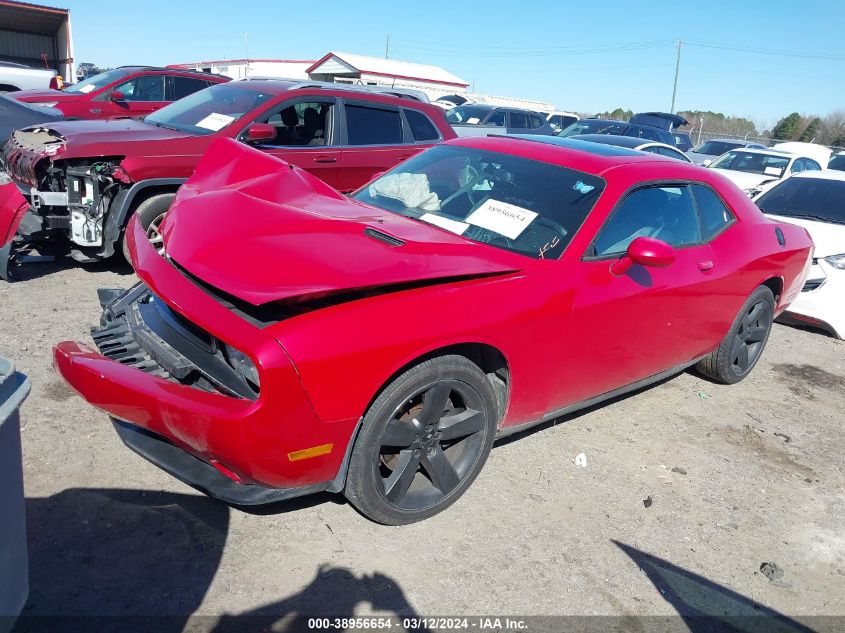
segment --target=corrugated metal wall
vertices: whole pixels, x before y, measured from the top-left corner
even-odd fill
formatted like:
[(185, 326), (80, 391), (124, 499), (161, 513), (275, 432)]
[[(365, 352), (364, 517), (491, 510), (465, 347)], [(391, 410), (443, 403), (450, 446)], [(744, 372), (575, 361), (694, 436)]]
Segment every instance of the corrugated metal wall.
[(51, 67), (55, 68), (57, 55), (55, 37), (46, 35), (24, 33), (0, 29), (0, 58), (37, 67), (43, 68), (42, 53), (46, 53)]

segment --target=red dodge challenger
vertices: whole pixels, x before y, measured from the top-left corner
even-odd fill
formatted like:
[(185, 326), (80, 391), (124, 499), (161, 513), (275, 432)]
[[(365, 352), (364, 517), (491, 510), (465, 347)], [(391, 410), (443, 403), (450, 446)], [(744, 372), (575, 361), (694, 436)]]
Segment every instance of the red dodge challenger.
[(55, 347), (55, 366), (73, 388), (112, 417), (127, 446), (178, 478), (215, 497), (234, 504), (259, 504), (324, 490), (343, 493), (367, 517), (386, 524), (404, 524), (431, 517), (457, 500), (476, 478), (497, 438), (653, 382), (691, 366), (713, 380), (731, 384), (745, 378), (761, 356), (774, 319), (800, 291), (812, 257), (813, 245), (804, 229), (767, 220), (739, 189), (711, 170), (623, 148), (544, 136), (456, 139), (416, 155), (347, 198), (299, 168), (227, 139), (216, 143), (178, 194), (163, 224), (164, 255), (157, 251), (136, 221), (129, 229), (129, 251), (141, 283), (127, 291), (101, 290), (104, 315), (92, 335), (98, 350), (68, 341)]

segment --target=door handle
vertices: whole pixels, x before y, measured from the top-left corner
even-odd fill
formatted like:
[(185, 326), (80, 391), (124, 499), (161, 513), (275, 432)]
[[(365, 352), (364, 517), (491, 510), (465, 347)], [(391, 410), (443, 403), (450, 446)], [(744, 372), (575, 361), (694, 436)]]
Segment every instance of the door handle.
[(707, 261), (702, 261), (698, 263), (699, 270), (702, 271), (708, 271), (712, 269), (714, 265), (713, 261), (709, 260), (705, 260)]
[(337, 157), (321, 156), (321, 157), (317, 157), (313, 159), (314, 164), (315, 163), (333, 163), (337, 162)]

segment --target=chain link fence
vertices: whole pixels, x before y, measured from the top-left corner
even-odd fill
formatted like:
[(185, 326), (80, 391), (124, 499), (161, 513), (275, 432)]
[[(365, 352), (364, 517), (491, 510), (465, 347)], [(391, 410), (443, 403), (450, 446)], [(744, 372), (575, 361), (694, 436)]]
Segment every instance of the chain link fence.
[[(787, 142), (783, 140), (760, 136), (731, 134), (712, 132), (707, 132), (699, 127), (693, 126), (686, 132), (689, 134), (694, 146), (698, 146), (701, 143), (715, 139), (727, 139), (740, 140), (748, 142), (758, 143), (766, 147), (770, 147), (778, 143)], [(835, 152), (841, 151), (845, 151), (845, 147), (829, 146), (825, 146)]]

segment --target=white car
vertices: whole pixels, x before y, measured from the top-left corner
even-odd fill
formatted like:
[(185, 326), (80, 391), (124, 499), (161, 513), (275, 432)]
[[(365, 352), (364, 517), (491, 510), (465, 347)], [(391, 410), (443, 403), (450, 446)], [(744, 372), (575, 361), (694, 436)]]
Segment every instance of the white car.
[(556, 132), (565, 128), (577, 121), (581, 119), (576, 113), (561, 111), (556, 111), (548, 112), (542, 111), (539, 113), (546, 117), (547, 120), (551, 126)]
[(820, 171), (822, 167), (817, 160), (807, 155), (771, 149), (754, 149), (743, 148), (728, 151), (710, 163), (707, 168), (717, 169), (725, 176), (732, 181), (750, 197), (757, 195), (765, 184), (780, 180), (792, 174), (807, 171)]
[(799, 173), (787, 178), (753, 200), (766, 215), (778, 221), (788, 222), (804, 227), (815, 243), (812, 265), (802, 290), (788, 308), (787, 315), (798, 321), (822, 328), (840, 339), (845, 338), (845, 172), (832, 170)]

